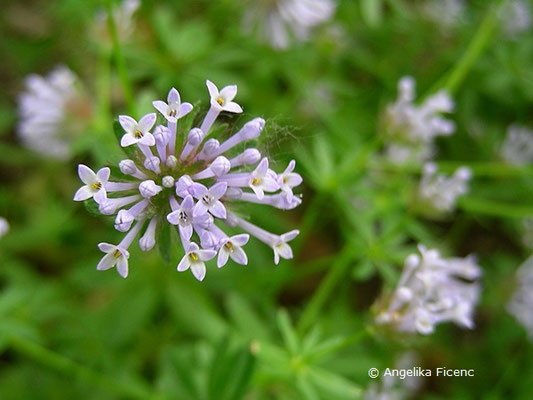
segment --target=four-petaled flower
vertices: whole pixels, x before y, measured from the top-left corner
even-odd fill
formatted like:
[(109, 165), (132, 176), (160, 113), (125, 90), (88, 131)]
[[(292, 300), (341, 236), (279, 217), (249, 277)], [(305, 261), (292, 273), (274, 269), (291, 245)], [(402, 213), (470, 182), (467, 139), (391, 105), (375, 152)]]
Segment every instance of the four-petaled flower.
[(97, 266), (97, 270), (107, 270), (115, 266), (116, 266), (117, 272), (125, 279), (128, 275), (128, 260), (130, 255), (128, 251), (122, 247), (103, 242), (98, 245), (99, 248), (102, 252), (107, 253), (100, 261)]
[(254, 171), (250, 175), (248, 186), (253, 190), (259, 200), (264, 198), (264, 191), (271, 192), (275, 191), (279, 189), (278, 185), (275, 179), (268, 173), (269, 171), (268, 167), (269, 165), (268, 158), (264, 157)]
[(301, 184), (303, 180), (300, 174), (293, 172), (295, 167), (295, 160), (291, 160), (288, 165), (284, 172), (278, 176), (278, 184), (282, 192), (286, 197), (289, 203), (292, 202), (293, 197), (293, 193), (292, 188), (297, 186)]
[(227, 262), (229, 257), (230, 258), (237, 263), (242, 265), (246, 265), (248, 263), (248, 259), (246, 254), (242, 248), (249, 240), (249, 234), (239, 234), (231, 237), (227, 237), (221, 240), (219, 252), (217, 260), (217, 264), (218, 268), (223, 267)]
[(227, 189), (227, 182), (219, 182), (208, 189), (202, 185), (198, 188), (195, 197), (199, 200), (194, 207), (193, 214), (194, 217), (205, 214), (208, 210), (214, 217), (225, 219), (226, 217), (226, 209), (219, 199), (223, 196)]
[(156, 113), (150, 113), (141, 118), (142, 119), (138, 122), (130, 116), (123, 115), (119, 116), (119, 122), (126, 132), (123, 136), (120, 143), (123, 148), (138, 143), (147, 146), (153, 146), (155, 142), (154, 136), (149, 132), (156, 122)]
[(204, 279), (206, 271), (205, 261), (208, 261), (215, 257), (217, 251), (213, 250), (200, 250), (198, 245), (195, 243), (190, 243), (190, 244), (186, 253), (181, 260), (177, 267), (177, 271), (181, 272), (185, 271), (190, 268), (193, 275), (200, 281)]
[(171, 122), (175, 122), (189, 113), (193, 108), (191, 104), (187, 102), (181, 103), (181, 99), (178, 91), (174, 88), (172, 88), (169, 93), (167, 99), (167, 104), (163, 101), (159, 100), (153, 101), (153, 106), (165, 117), (167, 121)]
[(242, 113), (242, 109), (240, 105), (232, 101), (236, 97), (237, 91), (237, 85), (230, 85), (223, 88), (220, 92), (215, 84), (208, 80), (206, 82), (210, 96), (210, 102), (213, 107), (219, 111), (226, 111), (236, 113)]
[(76, 201), (83, 201), (92, 197), (99, 204), (106, 202), (107, 197), (105, 185), (107, 184), (110, 174), (110, 169), (106, 167), (99, 170), (96, 174), (88, 167), (82, 164), (78, 165), (78, 174), (81, 181), (86, 184), (80, 188), (75, 194), (74, 199)]

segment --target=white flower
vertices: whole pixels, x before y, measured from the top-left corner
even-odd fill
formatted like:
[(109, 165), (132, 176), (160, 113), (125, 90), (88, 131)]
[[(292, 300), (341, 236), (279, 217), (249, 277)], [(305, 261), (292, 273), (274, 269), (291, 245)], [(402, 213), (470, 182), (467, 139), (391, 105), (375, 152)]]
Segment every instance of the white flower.
[(425, 163), (418, 191), (418, 201), (420, 206), (426, 209), (425, 211), (431, 214), (445, 213), (453, 211), (458, 197), (467, 193), (468, 189), (468, 183), (472, 176), (471, 170), (466, 167), (462, 167), (456, 170), (455, 174), (449, 178), (442, 174), (437, 174), (437, 166), (433, 163)]
[(82, 164), (78, 165), (78, 174), (81, 181), (86, 184), (80, 188), (75, 194), (74, 199), (76, 201), (83, 201), (92, 198), (99, 204), (103, 204), (107, 198), (106, 187), (110, 174), (110, 169), (106, 167), (99, 170), (96, 174), (88, 167)]
[(190, 244), (186, 253), (181, 260), (177, 267), (177, 271), (181, 272), (185, 271), (190, 268), (195, 278), (201, 281), (204, 279), (206, 272), (205, 260), (206, 261), (210, 260), (216, 256), (216, 251), (212, 250), (200, 250), (196, 243), (190, 243)]
[(295, 166), (295, 161), (291, 160), (288, 165), (285, 171), (278, 175), (278, 184), (282, 192), (286, 196), (288, 203), (292, 202), (293, 197), (293, 193), (292, 188), (297, 186), (301, 184), (303, 180), (301, 176), (297, 173), (293, 173)]
[(461, 21), (464, 17), (465, 11), (465, 5), (464, 0), (431, 0), (423, 3), (423, 10), (429, 19), (435, 22), (444, 28), (449, 28)]
[(25, 90), (19, 97), (18, 101), (20, 121), (17, 126), (17, 134), (24, 145), (32, 150), (44, 155), (60, 159), (67, 159), (71, 154), (71, 146), (74, 139), (81, 131), (86, 120), (90, 119), (92, 112), (91, 105), (78, 89), (76, 76), (67, 68), (63, 66), (58, 66), (48, 76), (44, 77), (33, 74), (27, 77), (25, 81)]
[(167, 103), (160, 100), (157, 100), (152, 103), (155, 108), (170, 122), (175, 122), (189, 113), (193, 108), (191, 104), (186, 102), (182, 104), (179, 93), (174, 87), (169, 92), (167, 99)]
[(227, 262), (229, 257), (238, 264), (245, 265), (249, 262), (246, 254), (242, 248), (249, 240), (249, 234), (239, 234), (231, 237), (227, 237), (223, 239), (220, 243), (220, 247), (218, 255), (217, 264), (218, 268), (223, 267)]
[(473, 257), (443, 259), (436, 250), (429, 250), (419, 244), (420, 255), (412, 254), (406, 259), (404, 268), (396, 289), (387, 303), (386, 307), (380, 311), (376, 318), (378, 324), (390, 325), (398, 331), (409, 332), (416, 332), (426, 335), (432, 333), (437, 324), (447, 321), (452, 321), (459, 325), (470, 329), (474, 328), (473, 317), (474, 309), (479, 297), (480, 287), (478, 280), (481, 275), (481, 270)]
[(280, 262), (280, 257), (284, 259), (292, 259), (293, 255), (292, 248), (288, 244), (288, 242), (294, 239), (299, 234), (299, 230), (294, 230), (283, 234), (276, 238), (275, 242), (274, 242), (272, 247), (274, 252), (274, 261), (276, 265)]
[(530, 256), (519, 268), (516, 275), (516, 280), (517, 286), (513, 295), (508, 305), (508, 310), (526, 329), (531, 340), (533, 340), (533, 256)]
[(530, 30), (532, 18), (530, 5), (528, 2), (520, 0), (513, 0), (507, 2), (501, 10), (500, 17), (503, 27), (503, 32), (511, 38), (515, 37)]
[(156, 113), (150, 113), (141, 118), (139, 122), (129, 116), (123, 115), (119, 116), (119, 122), (126, 132), (121, 139), (121, 146), (126, 147), (138, 143), (147, 146), (152, 146), (155, 144), (155, 140), (153, 136), (149, 131), (154, 125), (156, 120)]
[(9, 225), (6, 219), (2, 217), (0, 217), (0, 237), (4, 236), (9, 230)]
[(128, 275), (128, 263), (129, 253), (127, 249), (107, 243), (103, 242), (98, 245), (99, 249), (106, 254), (97, 265), (97, 270), (106, 270), (116, 266), (117, 272), (125, 279)]
[(334, 1), (330, 0), (274, 0), (266, 3), (263, 7), (259, 6), (251, 7), (245, 15), (244, 26), (246, 30), (252, 29), (254, 25), (259, 25), (263, 38), (269, 42), (275, 48), (279, 48), (283, 49), (288, 47), (293, 37), (298, 41), (304, 41), (308, 39), (312, 28), (330, 19), (335, 11), (336, 5)]
[(264, 191), (272, 192), (278, 190), (279, 188), (278, 184), (274, 178), (268, 174), (268, 169), (269, 163), (266, 157), (261, 160), (261, 161), (256, 168), (250, 175), (248, 179), (248, 186), (253, 190), (259, 200), (264, 197)]
[(237, 85), (232, 85), (224, 87), (220, 92), (215, 84), (207, 79), (206, 83), (210, 96), (210, 105), (219, 111), (226, 111), (236, 113), (242, 113), (242, 109), (240, 105), (232, 101), (236, 97), (237, 91)]
[(513, 124), (508, 127), (506, 137), (501, 147), (501, 157), (508, 163), (516, 165), (526, 165), (533, 162), (533, 130), (526, 127)]

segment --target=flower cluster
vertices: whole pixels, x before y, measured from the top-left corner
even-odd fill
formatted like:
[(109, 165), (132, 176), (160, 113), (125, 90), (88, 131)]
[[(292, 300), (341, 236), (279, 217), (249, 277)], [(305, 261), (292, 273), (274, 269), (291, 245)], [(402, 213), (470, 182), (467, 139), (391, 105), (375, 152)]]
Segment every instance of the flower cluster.
[(437, 165), (431, 162), (425, 164), (423, 168), (422, 175), (417, 194), (417, 204), (426, 212), (431, 215), (436, 214), (448, 213), (453, 211), (458, 197), (468, 192), (468, 183), (472, 175), (471, 170), (467, 167), (462, 167), (457, 169), (453, 176), (448, 178), (442, 174), (437, 174)]
[(533, 340), (533, 261), (533, 257), (530, 257), (521, 265), (517, 273), (516, 280), (518, 286), (511, 299), (508, 305), (508, 310), (526, 329), (531, 339)]
[(19, 96), (19, 110), (20, 120), (17, 128), (18, 134), (23, 144), (29, 148), (44, 155), (60, 159), (67, 159), (71, 154), (71, 144), (74, 138), (81, 128), (84, 119), (89, 119), (92, 114), (92, 107), (77, 86), (77, 78), (69, 69), (63, 66), (59, 66), (46, 77), (33, 74), (26, 78), (25, 84), (26, 90)]
[[(273, 248), (276, 265), (280, 258), (292, 259), (292, 251), (288, 243), (298, 235), (297, 229), (279, 236), (265, 231), (233, 213), (230, 208), (232, 202), (247, 202), (267, 205), (280, 209), (291, 209), (301, 204), (301, 198), (292, 192), (302, 181), (301, 176), (294, 172), (295, 162), (291, 161), (285, 171), (279, 174), (269, 168), (269, 159), (254, 148), (247, 148), (230, 156), (242, 143), (259, 137), (266, 121), (260, 117), (247, 122), (236, 134), (221, 142), (214, 138), (205, 140), (219, 114), (224, 111), (241, 114), (242, 108), (233, 101), (237, 93), (236, 85), (224, 87), (220, 92), (212, 82), (207, 81), (210, 98), (210, 107), (199, 128), (194, 126), (187, 134), (177, 135), (177, 122), (194, 108), (190, 103), (182, 102), (176, 89), (171, 89), (166, 101), (154, 101), (153, 105), (166, 121), (166, 126), (156, 124), (157, 117), (154, 112), (144, 116), (138, 121), (129, 116), (119, 115), (119, 123), (125, 132), (121, 139), (121, 147), (137, 147), (132, 158), (120, 161), (119, 166), (123, 176), (132, 180), (110, 181), (110, 168), (103, 168), (96, 172), (83, 165), (79, 165), (79, 175), (84, 184), (75, 194), (74, 200), (81, 201), (93, 198), (102, 214), (111, 215), (116, 213), (115, 228), (121, 232), (128, 232), (118, 245), (100, 243), (98, 248), (106, 254), (97, 266), (97, 270), (105, 270), (115, 266), (121, 276), (126, 277), (128, 273), (129, 246), (147, 224), (139, 243), (140, 249), (147, 252), (155, 246), (156, 230), (164, 224), (176, 225), (185, 255), (177, 266), (178, 272), (190, 269), (198, 280), (203, 280), (206, 273), (205, 262), (212, 259), (218, 254), (217, 267), (223, 267), (230, 258), (238, 264), (247, 264), (247, 256), (243, 249), (251, 235)], [(247, 233), (229, 237), (215, 222), (222, 221), (230, 227), (239, 227)]]
[(395, 103), (389, 105), (386, 110), (384, 121), (384, 132), (388, 141), (386, 152), (388, 158), (395, 162), (400, 163), (408, 161), (425, 161), (433, 155), (433, 141), (438, 136), (447, 136), (453, 134), (455, 127), (454, 123), (439, 114), (444, 113), (449, 113), (453, 111), (454, 105), (453, 101), (447, 93), (442, 91), (426, 98), (422, 104), (418, 105), (414, 103), (415, 95), (415, 80), (410, 77), (404, 77), (398, 82), (398, 97)]
[(479, 296), (480, 288), (478, 281), (482, 272), (473, 257), (443, 259), (436, 250), (429, 250), (419, 244), (420, 254), (413, 254), (407, 257), (404, 268), (397, 287), (383, 310), (375, 317), (378, 324), (390, 325), (400, 332), (418, 332), (422, 334), (431, 334), (437, 324), (447, 321), (452, 321), (466, 328), (473, 328), (473, 312)]
[(9, 230), (9, 225), (6, 219), (2, 217), (0, 217), (0, 237), (4, 236)]
[(525, 165), (533, 162), (533, 131), (529, 128), (513, 124), (508, 127), (506, 137), (501, 147), (500, 153), (502, 158), (508, 163), (516, 165)]
[(273, 48), (286, 49), (289, 45), (292, 37), (299, 41), (304, 41), (308, 39), (312, 28), (330, 19), (335, 11), (336, 5), (333, 0), (275, 0), (273, 1), (260, 2), (253, 8), (251, 8), (245, 16), (244, 22), (245, 28), (249, 29), (255, 24), (261, 24), (261, 33), (265, 40), (269, 41)]

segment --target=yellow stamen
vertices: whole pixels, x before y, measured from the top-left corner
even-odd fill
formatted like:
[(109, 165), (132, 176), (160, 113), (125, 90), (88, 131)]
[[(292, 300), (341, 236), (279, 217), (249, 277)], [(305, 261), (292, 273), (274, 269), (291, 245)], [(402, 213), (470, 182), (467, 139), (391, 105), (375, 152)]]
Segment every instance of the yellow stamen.
[(192, 260), (194, 262), (198, 261), (199, 258), (198, 257), (196, 253), (191, 253), (189, 256)]
[(116, 258), (120, 258), (121, 254), (121, 253), (118, 249), (114, 251), (113, 256)]
[(217, 99), (217, 103), (222, 106), (224, 104), (224, 100), (223, 98), (219, 96)]
[(261, 179), (257, 178), (254, 178), (252, 182), (252, 185), (259, 185), (261, 183)]
[(144, 136), (143, 132), (142, 132), (138, 129), (136, 129), (134, 133), (135, 138), (139, 139), (143, 137)]
[(228, 241), (224, 246), (231, 252), (232, 250), (233, 252), (233, 245), (232, 243)]
[(167, 114), (171, 117), (176, 117), (177, 113), (177, 110), (173, 109)]
[(96, 182), (90, 185), (90, 186), (92, 189), (96, 191), (101, 189), (102, 185), (100, 182)]

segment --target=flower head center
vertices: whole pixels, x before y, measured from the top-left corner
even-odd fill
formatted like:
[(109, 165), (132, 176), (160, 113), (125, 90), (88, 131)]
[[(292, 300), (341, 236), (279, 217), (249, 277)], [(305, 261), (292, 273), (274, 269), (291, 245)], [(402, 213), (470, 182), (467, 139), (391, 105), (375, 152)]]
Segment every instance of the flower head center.
[(207, 205), (208, 205), (212, 202), (213, 198), (211, 195), (207, 194), (206, 193), (203, 197), (202, 195), (202, 201)]
[(189, 254), (190, 259), (194, 262), (197, 262), (199, 259), (198, 255), (194, 252), (193, 252)]
[(121, 257), (121, 252), (117, 249), (116, 249), (113, 254), (113, 257), (117, 259)]
[(226, 242), (224, 246), (228, 251), (232, 252), (234, 248), (233, 243), (232, 245), (231, 241), (227, 241), (229, 242)]
[(180, 224), (185, 225), (187, 225), (189, 221), (189, 219), (187, 213), (183, 211), (180, 211), (179, 216), (179, 220)]
[(261, 179), (257, 178), (254, 178), (252, 182), (252, 186), (253, 185), (255, 186), (260, 184), (261, 183)]
[(96, 182), (90, 185), (91, 189), (94, 189), (92, 190), (97, 191), (101, 189), (102, 187), (102, 183), (100, 182)]
[(175, 109), (171, 109), (170, 111), (169, 109), (168, 115), (171, 117), (176, 117), (177, 113), (177, 110)]
[(286, 184), (288, 183), (288, 178), (287, 177), (283, 177), (283, 183)]
[(220, 96), (219, 96), (216, 101), (217, 101), (217, 103), (221, 106), (223, 106), (225, 102), (223, 98)]
[(137, 129), (134, 132), (134, 134), (135, 138), (139, 139), (143, 137), (144, 135), (144, 134), (141, 130)]

